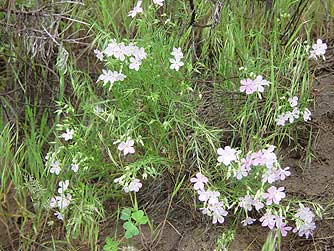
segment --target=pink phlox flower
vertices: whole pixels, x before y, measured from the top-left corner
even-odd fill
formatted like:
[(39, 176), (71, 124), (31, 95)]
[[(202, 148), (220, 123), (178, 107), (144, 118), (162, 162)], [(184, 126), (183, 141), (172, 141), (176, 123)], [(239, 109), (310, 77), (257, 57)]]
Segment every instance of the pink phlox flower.
[(299, 111), (298, 107), (294, 107), (293, 111), (291, 112), (292, 116), (296, 119), (298, 119), (300, 115), (300, 111)]
[(198, 194), (198, 199), (201, 201), (205, 203), (206, 202), (209, 200), (211, 193), (211, 191), (199, 190), (197, 190)]
[(202, 214), (206, 215), (210, 215), (211, 212), (210, 211), (208, 208), (200, 208), (200, 209), (202, 213)]
[(50, 173), (55, 173), (56, 175), (60, 175), (59, 174), (61, 170), (60, 165), (61, 164), (57, 161), (51, 163)]
[(247, 227), (245, 226), (252, 225), (256, 220), (256, 219), (249, 217), (245, 218), (241, 223), (243, 224), (243, 226)]
[(125, 59), (126, 45), (125, 47), (124, 43), (119, 43), (121, 44), (118, 44), (115, 48), (113, 55), (115, 58), (121, 60), (119, 61), (124, 61)]
[(244, 79), (240, 81), (241, 85), (240, 88), (240, 92), (244, 92), (248, 95), (254, 93), (257, 89), (257, 85), (254, 81), (254, 80), (247, 78), (249, 79)]
[(276, 164), (277, 162), (277, 157), (275, 153), (273, 152), (275, 148), (275, 146), (272, 146), (272, 145), (267, 148), (269, 149), (264, 149), (262, 150), (264, 163), (267, 167), (268, 168), (272, 168), (275, 162)]
[(295, 96), (291, 98), (288, 98), (288, 101), (291, 107), (293, 108), (297, 106), (298, 104), (298, 98), (299, 97)]
[(252, 210), (252, 206), (254, 203), (254, 201), (252, 197), (253, 196), (247, 195), (243, 197), (240, 197), (239, 199), (239, 203), (240, 207), (245, 209), (246, 211), (250, 211)]
[(58, 185), (59, 186), (58, 191), (59, 194), (61, 194), (68, 189), (69, 184), (69, 180), (64, 180), (66, 181), (60, 181)]
[(300, 219), (304, 221), (310, 223), (308, 222), (312, 222), (315, 216), (314, 214), (309, 207), (301, 207), (296, 211), (298, 212), (294, 215), (295, 217)]
[(79, 165), (77, 164), (71, 164), (71, 170), (74, 172), (78, 172), (79, 168)]
[(218, 222), (222, 224), (223, 222), (224, 224), (224, 216), (227, 216), (228, 212), (224, 209), (224, 203), (222, 202), (218, 202), (214, 204), (209, 206), (208, 208), (210, 211), (213, 218), (213, 219), (212, 223), (215, 224)]
[(170, 60), (171, 66), (170, 64), (170, 69), (178, 71), (184, 64), (181, 60), (180, 62), (180, 59), (174, 58), (176, 59), (171, 58)]
[(164, 0), (153, 0), (153, 3), (160, 6), (163, 6), (164, 2)]
[(267, 169), (262, 175), (262, 183), (266, 183), (266, 182), (270, 184), (274, 183), (277, 179), (277, 175), (276, 170), (274, 170), (271, 168)]
[(285, 116), (285, 120), (291, 122), (289, 123), (293, 123), (295, 119), (295, 118), (292, 112), (288, 111), (289, 112), (286, 112), (284, 116)]
[(306, 108), (303, 113), (303, 118), (306, 123), (308, 121), (311, 120), (311, 114), (310, 110)]
[(73, 139), (74, 131), (75, 130), (66, 128), (66, 132), (61, 135), (62, 139), (63, 137), (65, 141), (69, 141), (69, 140)]
[(262, 195), (264, 199), (268, 200), (266, 202), (267, 205), (271, 205), (272, 203), (279, 204), (280, 200), (286, 197), (285, 193), (284, 192), (284, 187), (281, 187), (277, 189), (275, 186), (271, 186), (267, 191), (267, 193), (265, 193)]
[(111, 88), (114, 83), (114, 82), (119, 81), (123, 81), (126, 77), (125, 75), (121, 73), (116, 71), (106, 70), (103, 69), (101, 74), (96, 82), (103, 81), (104, 84), (108, 84), (106, 83), (110, 82), (110, 86)]
[(262, 151), (262, 150), (259, 151), (252, 154), (252, 165), (257, 166), (263, 165), (265, 164), (265, 160), (264, 155)]
[(130, 11), (128, 16), (131, 16), (133, 18), (138, 14), (143, 12), (143, 10), (141, 6), (142, 2), (142, 0), (139, 0), (134, 8)]
[(55, 198), (57, 202), (57, 207), (62, 210), (68, 207), (72, 200), (72, 198), (71, 194), (67, 193), (69, 194), (66, 194), (66, 196), (63, 194), (62, 194), (59, 196), (55, 196)]
[(123, 151), (124, 155), (125, 156), (130, 153), (130, 154), (135, 153), (135, 150), (133, 146), (134, 144), (134, 139), (133, 141), (130, 137), (129, 139), (126, 139), (128, 140), (124, 142), (124, 141), (121, 142), (118, 147), (118, 150)]
[(277, 227), (277, 229), (279, 229), (281, 233), (282, 236), (285, 237), (287, 236), (288, 231), (291, 231), (292, 229), (292, 227), (286, 225), (285, 223), (281, 222)]
[(57, 199), (54, 197), (50, 199), (49, 204), (50, 207), (53, 208), (57, 207)]
[(218, 203), (218, 199), (220, 195), (221, 194), (217, 191), (211, 191), (211, 193), (209, 195), (208, 203), (209, 205), (213, 205), (217, 203)]
[(316, 44), (313, 44), (312, 49), (314, 49), (310, 51), (310, 57), (308, 58), (313, 58), (317, 59), (320, 55), (325, 61), (325, 55), (327, 48), (327, 44), (322, 42), (322, 40), (318, 38)]
[(63, 215), (59, 212), (57, 211), (53, 214), (58, 218), (56, 219), (63, 220)]
[(240, 180), (244, 177), (248, 176), (248, 171), (242, 166), (239, 167), (239, 168), (234, 171), (234, 177), (235, 177), (239, 180)]
[(276, 173), (277, 179), (283, 180), (282, 181), (286, 179), (286, 177), (290, 176), (291, 174), (290, 170), (289, 172), (290, 167), (287, 167), (283, 169), (280, 168), (276, 170)]
[(251, 170), (251, 167), (253, 163), (253, 156), (252, 154), (248, 154), (245, 158), (241, 159), (241, 168), (242, 168), (248, 172), (252, 171)]
[(136, 46), (134, 50), (133, 55), (136, 59), (141, 60), (146, 59), (147, 55), (147, 53), (146, 53), (144, 48), (142, 47), (138, 47)]
[(279, 114), (275, 120), (276, 124), (279, 126), (284, 126), (287, 120), (285, 114), (280, 114), (280, 116)]
[(216, 191), (211, 191), (197, 190), (199, 196), (198, 197), (199, 200), (205, 203), (212, 204), (214, 204), (218, 202), (219, 201), (218, 199), (220, 195), (220, 193)]
[(132, 180), (129, 184), (124, 186), (124, 190), (126, 193), (133, 192), (138, 192), (142, 186), (142, 184), (139, 179), (136, 178)]
[(219, 163), (222, 163), (227, 166), (228, 165), (232, 162), (236, 160), (237, 160), (237, 155), (238, 151), (237, 150), (232, 148), (229, 146), (225, 146), (225, 148), (224, 149), (220, 148), (217, 149), (217, 154), (219, 155), (218, 159), (217, 159)]
[(133, 57), (131, 57), (130, 60), (129, 69), (133, 69), (137, 71), (138, 71), (141, 64), (142, 63), (140, 59)]
[(258, 211), (263, 208), (264, 208), (264, 204), (258, 199), (254, 199), (253, 204), (256, 210)]
[(172, 53), (170, 54), (174, 56), (176, 60), (179, 60), (183, 58), (183, 54), (181, 50), (181, 48), (175, 48), (174, 46)]
[(194, 189), (197, 190), (202, 190), (203, 192), (204, 188), (204, 185), (208, 182), (208, 178), (206, 177), (202, 174), (198, 172), (196, 175), (196, 178), (194, 177), (190, 179), (191, 184), (192, 183), (196, 183), (194, 185)]
[(119, 47), (115, 39), (112, 39), (110, 43), (109, 43), (104, 51), (103, 50), (104, 54), (105, 54), (110, 57), (113, 56), (116, 51), (120, 49), (117, 47)]
[(261, 224), (263, 227), (267, 227), (266, 226), (270, 228), (271, 229), (273, 229), (276, 223), (276, 216), (271, 214), (272, 213), (267, 212), (258, 220), (263, 223)]
[(97, 58), (101, 61), (103, 61), (103, 54), (100, 50), (96, 49), (95, 48), (94, 52)]
[(304, 234), (306, 239), (307, 239), (311, 236), (312, 236), (314, 231), (316, 228), (316, 226), (314, 222), (305, 222), (304, 224), (300, 225), (300, 226), (293, 229), (293, 230), (294, 233), (298, 232), (298, 234), (301, 238)]
[(268, 81), (264, 79), (262, 79), (264, 78), (260, 75), (256, 77), (254, 81), (254, 85), (256, 86), (256, 91), (261, 92), (261, 93), (264, 92), (264, 86), (269, 86), (269, 81)]

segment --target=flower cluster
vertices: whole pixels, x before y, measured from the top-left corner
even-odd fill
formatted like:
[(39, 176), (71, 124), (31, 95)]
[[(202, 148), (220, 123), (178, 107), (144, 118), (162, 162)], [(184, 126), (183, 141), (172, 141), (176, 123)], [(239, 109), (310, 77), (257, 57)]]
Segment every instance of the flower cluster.
[(264, 86), (269, 86), (269, 84), (270, 82), (266, 80), (260, 75), (259, 74), (254, 80), (249, 78), (241, 80), (240, 82), (241, 84), (240, 88), (240, 92), (244, 92), (248, 95), (253, 94), (253, 93), (257, 92), (260, 98), (261, 98), (261, 94), (259, 94), (264, 92)]
[(294, 96), (294, 97), (288, 99), (290, 107), (292, 110), (279, 115), (277, 117), (275, 120), (276, 124), (279, 126), (284, 126), (287, 122), (292, 123), (302, 115), (305, 122), (311, 120), (311, 112), (306, 108), (302, 111), (297, 107), (298, 103), (298, 97)]
[(305, 235), (306, 238), (309, 238), (309, 236), (313, 235), (314, 229), (315, 231), (316, 226), (314, 222), (314, 218), (315, 216), (311, 209), (302, 205), (300, 205), (299, 210), (298, 208), (297, 212), (294, 216), (296, 219), (296, 228), (293, 229), (293, 232), (296, 233), (298, 232), (298, 235), (301, 237)]
[(49, 204), (51, 208), (58, 208), (59, 211), (56, 211), (54, 214), (58, 219), (63, 220), (63, 211), (68, 207), (72, 200), (72, 197), (70, 193), (66, 193), (66, 195), (65, 196), (65, 191), (68, 190), (69, 182), (69, 180), (64, 180), (66, 181), (60, 181), (58, 185), (58, 195), (50, 199), (50, 200)]
[[(54, 214), (58, 219), (63, 220), (64, 215), (64, 211), (70, 204), (72, 200), (72, 195), (68, 191), (69, 184), (69, 180), (68, 180), (58, 182), (58, 188), (57, 190), (58, 194), (50, 199), (49, 204), (50, 208), (58, 208)], [(46, 166), (50, 167), (49, 172), (58, 176), (62, 170), (61, 165), (57, 159), (56, 161), (56, 153), (48, 153), (45, 158), (46, 162)], [(62, 138), (66, 141), (73, 139), (74, 132), (73, 128), (72, 130), (66, 129), (65, 133), (61, 134), (60, 138)], [(69, 167), (74, 173), (78, 172), (79, 166), (74, 159), (73, 162)], [(66, 195), (65, 193), (66, 190)]]
[[(143, 8), (141, 7), (142, 3), (142, 0), (138, 0), (138, 1), (131, 11), (129, 12), (128, 16), (132, 17), (133, 19), (137, 14), (142, 13), (143, 13)], [(152, 0), (153, 4), (160, 6), (163, 6), (164, 2), (164, 0)]]
[(119, 184), (123, 186), (123, 189), (125, 193), (134, 192), (138, 192), (142, 186), (142, 184), (140, 180), (136, 178), (133, 178), (128, 181), (127, 180), (125, 175), (122, 175), (121, 177), (114, 179), (114, 183), (115, 183)]
[(197, 191), (199, 200), (204, 203), (204, 207), (200, 208), (201, 212), (205, 215), (212, 217), (212, 223), (214, 224), (218, 223), (222, 223), (226, 220), (224, 218), (228, 213), (225, 209), (225, 203), (219, 200), (220, 192), (216, 191), (205, 190), (205, 186), (208, 182), (208, 178), (203, 175), (204, 174), (198, 173), (197, 172), (196, 177), (191, 178), (189, 182), (194, 183), (194, 189)]
[(175, 57), (174, 58), (170, 58), (170, 64), (171, 62), (170, 69), (178, 71), (184, 64), (181, 60), (182, 60), (183, 56), (183, 54), (181, 50), (181, 48), (176, 48), (174, 47), (172, 52), (171, 55)]
[(288, 231), (292, 231), (292, 227), (287, 226), (284, 220), (286, 219), (277, 215), (272, 214), (269, 212), (267, 212), (258, 220), (263, 223), (261, 225), (270, 229), (274, 229), (274, 227), (282, 233), (280, 234), (284, 237), (287, 235)]
[[(97, 49), (93, 50), (99, 60), (103, 61), (103, 55), (109, 57), (113, 57), (122, 62), (127, 61), (129, 65), (129, 69), (134, 69), (132, 70), (138, 71), (142, 63), (142, 60), (146, 59), (147, 55), (143, 47), (139, 47), (132, 43), (126, 45), (123, 43), (117, 43), (114, 38), (107, 46), (103, 52)], [(119, 81), (123, 81), (127, 77), (120, 72), (108, 70), (103, 69), (101, 74), (96, 82), (103, 81), (103, 86), (106, 86), (109, 82), (109, 91), (115, 82)]]
[(252, 168), (262, 166), (266, 167), (263, 172), (262, 179), (262, 183), (272, 183), (279, 180), (283, 180), (290, 175), (289, 167), (282, 169), (278, 161), (275, 153), (273, 152), (275, 148), (274, 146), (270, 146), (266, 149), (263, 149), (256, 152), (250, 152), (243, 158), (240, 157), (240, 151), (234, 149), (227, 145), (224, 149), (220, 148), (217, 149), (218, 158), (217, 161), (231, 168), (234, 177), (240, 180), (248, 176)]
[[(130, 177), (126, 174), (120, 177), (115, 179), (114, 182), (115, 183), (122, 185), (123, 187), (124, 192), (128, 193), (131, 192), (138, 192), (142, 186), (142, 184), (139, 179)], [(113, 143), (118, 145), (117, 149), (121, 152), (123, 152), (124, 156), (135, 153), (134, 144), (134, 140), (129, 137), (128, 137), (126, 141), (123, 141), (119, 140)]]
[(327, 44), (322, 42), (322, 40), (318, 38), (316, 44), (313, 44), (312, 48), (313, 49), (309, 51), (309, 58), (312, 59), (316, 59), (316, 60), (321, 56), (325, 61), (325, 55), (327, 48)]

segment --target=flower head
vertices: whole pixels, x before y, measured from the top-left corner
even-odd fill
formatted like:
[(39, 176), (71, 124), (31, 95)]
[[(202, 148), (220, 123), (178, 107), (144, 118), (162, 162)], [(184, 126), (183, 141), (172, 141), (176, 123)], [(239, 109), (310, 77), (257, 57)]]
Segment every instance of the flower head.
[(252, 225), (256, 220), (256, 219), (249, 217), (248, 217), (241, 222), (243, 225), (243, 226), (247, 227), (245, 226)]
[(174, 58), (176, 59), (171, 58), (170, 60), (171, 66), (170, 64), (170, 69), (178, 71), (184, 64), (180, 59)]
[(124, 155), (124, 156), (130, 153), (130, 154), (135, 153), (135, 150), (133, 146), (135, 141), (130, 138), (125, 141), (126, 142), (122, 141), (118, 146), (118, 150), (123, 151)]
[(134, 8), (130, 11), (128, 16), (131, 16), (133, 19), (138, 13), (142, 13), (143, 11), (142, 6), (141, 8), (142, 0), (139, 0)]
[(254, 203), (254, 201), (252, 197), (253, 196), (247, 195), (243, 197), (240, 197), (239, 199), (239, 203), (240, 207), (245, 209), (246, 211), (250, 211), (252, 210), (252, 206)]
[(313, 58), (317, 59), (320, 55), (325, 61), (325, 56), (324, 56), (326, 52), (327, 48), (327, 44), (322, 42), (322, 40), (318, 38), (316, 44), (313, 44), (312, 49), (314, 49), (310, 51), (310, 54), (309, 58)]
[(79, 166), (78, 164), (71, 164), (71, 170), (74, 172), (78, 172)]
[(266, 226), (267, 226), (271, 229), (273, 229), (275, 225), (276, 221), (276, 216), (271, 214), (272, 213), (267, 212), (258, 220), (263, 223), (261, 225), (265, 227)]
[(67, 128), (65, 133), (62, 134), (61, 137), (64, 138), (65, 141), (71, 140), (73, 137), (74, 131), (73, 129), (69, 129)]
[(131, 192), (138, 192), (142, 186), (142, 184), (139, 179), (135, 178), (135, 179), (131, 181), (129, 185), (124, 188), (124, 190), (126, 193)]
[(60, 165), (58, 161), (53, 162), (51, 164), (50, 173), (55, 173), (56, 175), (60, 175), (59, 174), (61, 170)]
[(69, 184), (69, 180), (64, 180), (66, 181), (60, 181), (58, 187), (59, 185), (58, 192), (59, 194), (63, 194), (65, 190), (66, 191), (68, 188)]
[(244, 92), (249, 95), (250, 94), (254, 93), (257, 89), (256, 83), (251, 79), (247, 78), (249, 79), (244, 79), (240, 81), (241, 85), (240, 88), (240, 92)]
[(131, 57), (130, 60), (129, 68), (138, 71), (141, 64), (142, 63), (140, 59), (135, 57)]
[(100, 50), (96, 49), (95, 48), (94, 52), (97, 58), (101, 61), (103, 61), (103, 54)]
[(287, 120), (285, 114), (280, 114), (280, 116), (279, 114), (275, 120), (276, 124), (279, 126), (284, 126)]
[(264, 92), (264, 86), (269, 86), (269, 81), (268, 81), (264, 79), (262, 79), (264, 78), (260, 75), (256, 77), (254, 81), (254, 85), (256, 86), (256, 91), (261, 92), (261, 93)]
[(153, 3), (160, 6), (164, 6), (163, 5), (164, 0), (153, 0)]
[(296, 211), (298, 212), (294, 215), (295, 217), (300, 219), (304, 221), (309, 223), (312, 222), (315, 216), (314, 214), (309, 207), (306, 207), (302, 206)]
[(305, 122), (309, 121), (310, 119), (311, 121), (311, 114), (310, 110), (306, 108), (303, 113), (303, 117)]
[(238, 152), (237, 150), (232, 148), (229, 146), (225, 146), (225, 148), (224, 149), (220, 148), (217, 149), (218, 159), (217, 159), (219, 163), (222, 163), (227, 166), (228, 165), (232, 162), (236, 160), (237, 160), (237, 156)]
[(290, 105), (292, 108), (297, 106), (298, 104), (298, 97), (296, 96), (293, 97), (288, 99), (288, 101)]
[(203, 192), (204, 188), (204, 185), (208, 182), (208, 178), (203, 175), (204, 174), (198, 173), (196, 174), (196, 178), (191, 178), (190, 181), (191, 183), (195, 183), (194, 185), (194, 189), (197, 190), (202, 190)]
[(179, 60), (183, 58), (183, 54), (181, 50), (181, 48), (176, 48), (174, 47), (172, 52), (171, 54), (176, 58), (174, 59)]
[[(281, 222), (277, 227), (280, 231), (282, 236), (285, 237), (287, 236), (288, 231), (291, 231), (292, 229), (292, 227), (287, 226), (285, 223)], [(277, 221), (276, 224), (277, 226)]]
[(275, 186), (271, 186), (267, 191), (268, 192), (263, 194), (263, 198), (267, 200), (266, 203), (267, 205), (271, 205), (272, 203), (279, 204), (280, 200), (284, 198), (285, 198), (284, 187), (281, 187), (277, 189)]

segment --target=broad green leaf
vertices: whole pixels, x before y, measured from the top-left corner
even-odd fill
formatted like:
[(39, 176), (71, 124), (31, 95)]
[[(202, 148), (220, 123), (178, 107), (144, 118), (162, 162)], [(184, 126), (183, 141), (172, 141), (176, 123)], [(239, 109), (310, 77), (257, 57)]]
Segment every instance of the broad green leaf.
[(127, 221), (125, 220), (129, 220), (131, 217), (131, 210), (133, 209), (129, 208), (124, 208), (126, 209), (123, 209), (121, 213), (121, 217), (120, 217), (121, 219)]
[(145, 224), (149, 221), (148, 220), (147, 216), (145, 216), (143, 211), (142, 210), (138, 210), (138, 211), (133, 212), (131, 216), (132, 216), (132, 217), (136, 222), (138, 224)]
[(112, 238), (108, 237), (106, 239), (106, 243), (103, 248), (104, 251), (117, 251), (118, 249), (118, 242), (113, 240)]
[(125, 238), (129, 239), (139, 234), (139, 229), (130, 221), (128, 221), (124, 223), (123, 226), (126, 231), (125, 234)]

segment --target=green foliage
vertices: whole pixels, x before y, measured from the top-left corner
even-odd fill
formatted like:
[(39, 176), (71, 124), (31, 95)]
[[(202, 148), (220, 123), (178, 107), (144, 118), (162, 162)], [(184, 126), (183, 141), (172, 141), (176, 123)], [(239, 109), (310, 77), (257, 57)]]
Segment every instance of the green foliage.
[[(93, 250), (97, 250), (100, 224), (106, 215), (104, 204), (112, 201), (120, 206), (130, 206), (121, 186), (113, 182), (115, 178), (123, 177), (125, 183), (139, 176), (144, 182), (155, 182), (156, 177), (169, 173), (183, 177), (171, 192), (172, 199), (179, 190), (186, 196), (188, 175), (199, 170), (213, 177), (211, 185), (227, 197), (235, 199), (245, 191), (245, 185), (233, 184), (234, 192), (230, 185), (217, 178), (223, 173), (216, 165), (216, 148), (227, 142), (239, 146), (244, 151), (254, 150), (268, 143), (278, 146), (285, 141), (293, 142), (298, 146), (298, 123), (282, 128), (277, 127), (273, 119), (288, 108), (286, 99), (297, 94), (304, 109), (311, 102), (312, 76), (309, 69), (305, 39), (310, 45), (312, 32), (328, 30), (323, 23), (325, 9), (329, 16), (333, 16), (334, 4), (318, 0), (311, 1), (292, 28), (287, 29), (290, 18), (300, 1), (282, 0), (276, 1), (271, 13), (266, 13), (262, 1), (228, 1), (220, 11), (218, 23), (208, 28), (189, 27), (191, 12), (187, 1), (173, 1), (162, 8), (150, 6), (144, 1), (145, 12), (135, 20), (129, 17), (128, 12), (133, 6), (133, 1), (115, 0), (87, 1), (67, 14), (59, 25), (59, 32), (65, 37), (72, 28), (73, 34), (86, 33), (93, 43), (83, 51), (84, 67), (79, 66), (82, 62), (75, 56), (78, 51), (65, 42), (55, 50), (57, 55), (50, 55), (56, 63), (51, 75), (56, 77), (58, 86), (51, 86), (57, 95), (50, 97), (51, 106), (57, 106), (55, 114), (35, 103), (30, 106), (22, 106), (24, 115), (18, 124), (6, 125), (0, 120), (0, 175), (1, 179), (0, 198), (2, 202), (13, 183), (23, 219), (21, 238), (22, 244), (21, 250), (31, 250), (30, 246), (39, 241), (40, 233), (44, 231), (45, 219), (56, 220), (53, 216), (54, 211), (49, 208), (49, 199), (56, 194), (58, 181), (69, 179), (73, 202), (66, 212), (64, 221), (69, 247), (72, 239), (86, 239)], [(145, 48), (149, 55), (137, 73), (120, 66), (112, 59), (108, 60), (106, 68), (122, 70), (128, 78), (120, 84), (115, 84), (110, 91), (99, 84), (91, 72), (100, 74), (103, 66), (85, 52), (93, 48), (103, 49), (112, 38), (125, 43), (134, 41)], [(237, 93), (240, 79), (249, 77), (252, 72), (264, 75), (272, 84), (262, 100)], [(138, 235), (140, 225), (150, 222), (144, 212), (132, 201), (133, 205), (122, 210), (120, 217), (124, 221), (125, 239)], [(216, 9), (208, 0), (195, 1), (196, 15), (196, 24), (210, 23), (211, 15)], [(185, 65), (178, 73), (169, 69), (169, 59), (172, 47), (181, 47), (185, 55)], [(119, 152), (114, 142), (125, 139), (130, 136), (136, 141), (136, 154), (127, 159)], [(23, 68), (12, 69), (11, 75), (18, 89), (29, 90), (28, 69), (20, 75)], [(48, 152), (60, 161), (63, 172), (61, 176), (50, 175), (48, 165), (44, 158)], [(11, 50), (15, 44), (1, 44), (1, 53), (10, 55), (11, 67), (22, 59), (14, 53), (25, 50)], [(75, 129), (74, 142), (65, 142), (59, 137), (67, 128)], [(16, 8), (27, 11), (36, 6), (37, 1), (18, 1)], [(104, 250), (118, 250), (118, 242), (108, 236)], [(1, 93), (0, 98), (7, 110), (13, 111), (15, 106)], [(228, 245), (235, 235), (233, 231), (223, 237), (220, 244)], [(26, 233), (24, 224), (33, 218), (33, 231)], [(80, 171), (74, 174), (69, 168), (73, 161), (79, 165)], [(35, 71), (41, 62), (31, 60), (31, 71)], [(48, 65), (43, 70), (40, 78), (48, 83), (50, 76), (44, 74)], [(64, 241), (54, 240), (50, 250), (58, 250), (56, 246)], [(265, 251), (272, 249), (272, 237), (268, 238)], [(31, 199), (35, 210), (30, 210), (26, 202)], [(103, 112), (96, 112), (96, 106), (103, 107)], [(113, 221), (116, 212), (109, 212)], [(255, 182), (254, 187), (262, 186)], [(24, 100), (29, 103), (35, 100)], [(5, 17), (4, 11), (0, 16)]]
[(125, 236), (128, 240), (129, 239), (139, 234), (139, 231), (138, 226), (142, 225), (147, 224), (148, 220), (148, 218), (144, 213), (142, 210), (136, 210), (132, 208), (126, 208), (122, 210), (120, 218), (125, 221), (126, 221), (123, 225), (124, 230), (125, 228)]
[(104, 251), (117, 251), (118, 249), (118, 242), (113, 240), (112, 238), (108, 237), (106, 239), (106, 243), (103, 248)]

